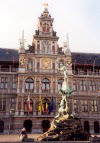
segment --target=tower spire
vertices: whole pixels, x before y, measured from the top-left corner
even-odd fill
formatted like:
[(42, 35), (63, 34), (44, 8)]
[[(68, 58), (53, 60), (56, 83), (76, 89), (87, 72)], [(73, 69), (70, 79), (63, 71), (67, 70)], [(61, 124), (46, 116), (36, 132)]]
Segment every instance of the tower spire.
[(69, 42), (69, 34), (67, 32), (66, 40), (67, 41), (63, 43), (63, 49), (62, 49), (65, 55), (69, 53), (70, 53)]
[(67, 45), (67, 49), (69, 49), (69, 33), (67, 33), (67, 42), (66, 40)]
[(24, 38), (24, 30), (22, 30), (22, 37), (23, 38), (19, 39), (20, 45), (20, 51), (21, 53), (25, 52), (25, 44), (26, 40)]

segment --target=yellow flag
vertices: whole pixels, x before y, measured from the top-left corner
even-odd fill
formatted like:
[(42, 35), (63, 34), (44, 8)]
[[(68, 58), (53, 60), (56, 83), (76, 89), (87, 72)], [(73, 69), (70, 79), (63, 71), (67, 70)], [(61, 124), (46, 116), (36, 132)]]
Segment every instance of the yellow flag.
[(46, 112), (48, 112), (48, 103), (46, 101)]
[(42, 100), (41, 95), (39, 101), (38, 110), (39, 112), (43, 112), (44, 110)]

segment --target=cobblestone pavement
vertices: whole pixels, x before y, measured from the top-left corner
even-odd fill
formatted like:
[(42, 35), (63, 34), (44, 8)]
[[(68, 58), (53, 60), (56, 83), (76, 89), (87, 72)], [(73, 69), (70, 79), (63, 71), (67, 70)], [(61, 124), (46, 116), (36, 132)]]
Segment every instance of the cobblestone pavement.
[[(18, 134), (11, 134), (9, 135), (5, 134), (7, 135), (3, 134), (5, 135), (0, 135), (0, 142), (19, 142), (20, 141), (19, 136)], [(35, 139), (41, 135), (42, 134), (28, 134), (29, 139), (30, 138), (34, 138)]]

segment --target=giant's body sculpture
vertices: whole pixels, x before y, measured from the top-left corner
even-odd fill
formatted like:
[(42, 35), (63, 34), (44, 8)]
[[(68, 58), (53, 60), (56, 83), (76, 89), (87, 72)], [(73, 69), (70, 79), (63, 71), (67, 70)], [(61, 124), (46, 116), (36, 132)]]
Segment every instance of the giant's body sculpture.
[(62, 64), (58, 65), (57, 64), (57, 69), (58, 67), (59, 71), (63, 71), (64, 75), (64, 80), (61, 88), (59, 92), (62, 97), (60, 104), (60, 108), (59, 106), (57, 117), (56, 115), (53, 121), (52, 121), (50, 129), (41, 136), (36, 139), (39, 141), (59, 141), (76, 140), (88, 140), (89, 138), (89, 134), (85, 133), (84, 132), (82, 128), (81, 122), (80, 119), (75, 117), (71, 112), (70, 107), (71, 106), (70, 97), (74, 94), (72, 94), (74, 90), (70, 87), (69, 82), (68, 72), (66, 66)]

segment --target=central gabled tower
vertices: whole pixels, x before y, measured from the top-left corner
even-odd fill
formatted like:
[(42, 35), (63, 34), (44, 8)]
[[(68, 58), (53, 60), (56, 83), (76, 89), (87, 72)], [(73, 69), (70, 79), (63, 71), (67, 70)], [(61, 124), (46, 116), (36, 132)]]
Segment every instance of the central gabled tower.
[(34, 37), (33, 35), (33, 40), (32, 45), (34, 46), (35, 44), (35, 53), (38, 54), (57, 54), (57, 50), (58, 46), (57, 47), (58, 36), (57, 38), (56, 33), (53, 29), (53, 22), (54, 20), (49, 13), (48, 9), (46, 7), (43, 12), (39, 18), (38, 23), (38, 30), (36, 30)]

